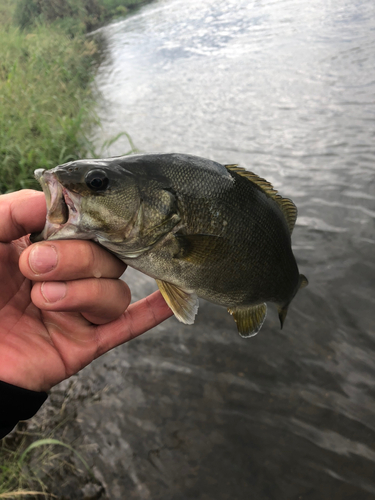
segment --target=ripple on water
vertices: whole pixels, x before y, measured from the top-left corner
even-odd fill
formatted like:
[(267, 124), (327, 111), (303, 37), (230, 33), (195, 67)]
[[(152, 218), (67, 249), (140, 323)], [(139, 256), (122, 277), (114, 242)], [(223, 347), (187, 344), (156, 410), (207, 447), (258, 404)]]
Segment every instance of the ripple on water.
[[(85, 402), (80, 413), (84, 438), (98, 445), (101, 452), (92, 455), (93, 464), (107, 476), (108, 498), (214, 498), (218, 500), (253, 497), (262, 500), (305, 498), (316, 500), (373, 499), (375, 494), (374, 465), (375, 420), (374, 323), (373, 317), (375, 272), (374, 257), (375, 179), (374, 175), (375, 5), (372, 0), (335, 2), (284, 0), (252, 3), (247, 0), (160, 0), (147, 5), (130, 17), (102, 29), (107, 41), (107, 58), (99, 70), (96, 83), (104, 98), (98, 110), (103, 126), (96, 133), (98, 145), (126, 129), (140, 151), (183, 152), (205, 156), (223, 163), (237, 163), (271, 181), (283, 196), (291, 197), (300, 211), (292, 240), (301, 271), (308, 276), (310, 284), (292, 302), (284, 329), (280, 332), (276, 312), (272, 307), (260, 334), (247, 342), (238, 337), (232, 319), (224, 309), (202, 301), (195, 326), (187, 327), (172, 319), (146, 335), (107, 355), (84, 372), (92, 385), (109, 386), (101, 403)], [(136, 300), (156, 289), (154, 281), (128, 269), (125, 274)], [(121, 154), (130, 148), (124, 136), (110, 147), (109, 154)], [(114, 425), (105, 429), (109, 414)]]

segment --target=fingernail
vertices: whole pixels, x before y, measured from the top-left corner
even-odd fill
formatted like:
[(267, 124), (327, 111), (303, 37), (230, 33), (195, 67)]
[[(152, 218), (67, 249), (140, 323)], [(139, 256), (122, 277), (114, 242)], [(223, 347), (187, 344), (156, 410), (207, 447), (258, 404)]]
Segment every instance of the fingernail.
[(65, 282), (43, 282), (41, 288), (41, 292), (43, 296), (47, 302), (52, 303), (56, 302), (64, 298), (66, 294), (67, 287)]
[(34, 245), (30, 253), (29, 258), (29, 263), (30, 267), (35, 274), (43, 274), (48, 272), (52, 270), (56, 267), (58, 259), (56, 248), (54, 246), (42, 244), (43, 245)]

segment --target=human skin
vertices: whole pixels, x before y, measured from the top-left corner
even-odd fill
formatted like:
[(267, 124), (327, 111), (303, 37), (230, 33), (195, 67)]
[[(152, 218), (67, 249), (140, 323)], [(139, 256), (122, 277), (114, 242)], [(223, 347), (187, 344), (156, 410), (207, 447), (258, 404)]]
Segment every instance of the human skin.
[(131, 293), (125, 282), (119, 279), (125, 270), (125, 264), (94, 242), (78, 240), (42, 242), (30, 245), (28, 233), (41, 231), (45, 223), (46, 207), (44, 195), (37, 191), (24, 190), (0, 196), (0, 380), (27, 389), (37, 391), (47, 391), (54, 385), (76, 373), (96, 358), (113, 348), (134, 338), (157, 325), (173, 314), (158, 291), (130, 306)]

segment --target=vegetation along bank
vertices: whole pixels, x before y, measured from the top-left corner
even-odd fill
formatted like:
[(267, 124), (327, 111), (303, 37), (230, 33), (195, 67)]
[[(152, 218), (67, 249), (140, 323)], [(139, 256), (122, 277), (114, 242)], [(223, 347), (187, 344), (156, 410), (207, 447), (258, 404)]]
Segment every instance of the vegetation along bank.
[(24, 188), (38, 188), (32, 172), (37, 168), (51, 168), (58, 164), (89, 155), (94, 156), (92, 144), (87, 140), (86, 135), (95, 120), (94, 107), (95, 94), (91, 84), (98, 57), (98, 46), (93, 37), (87, 37), (88, 32), (100, 26), (114, 16), (126, 14), (128, 10), (142, 4), (144, 0), (39, 0), (0, 0), (0, 194)]
[[(99, 47), (93, 37), (87, 37), (88, 32), (99, 27), (113, 17), (126, 14), (127, 10), (142, 4), (143, 0), (0, 0), (0, 194), (24, 188), (40, 188), (32, 173), (38, 168), (49, 168), (74, 159), (95, 155), (93, 146), (86, 138), (92, 124), (96, 121), (94, 110), (95, 100), (95, 89), (91, 86), (98, 60)], [(65, 435), (66, 421), (73, 419), (74, 404), (65, 405), (66, 395), (64, 390), (57, 388), (50, 398), (50, 402), (31, 423), (19, 425), (12, 434), (0, 442), (0, 498), (58, 498), (49, 494), (48, 481), (63, 490), (62, 484), (74, 491), (84, 483), (85, 498), (96, 498), (100, 487), (87, 470), (84, 460), (68, 443), (74, 439)], [(71, 399), (79, 399), (77, 394)], [(74, 456), (78, 461), (75, 467)]]

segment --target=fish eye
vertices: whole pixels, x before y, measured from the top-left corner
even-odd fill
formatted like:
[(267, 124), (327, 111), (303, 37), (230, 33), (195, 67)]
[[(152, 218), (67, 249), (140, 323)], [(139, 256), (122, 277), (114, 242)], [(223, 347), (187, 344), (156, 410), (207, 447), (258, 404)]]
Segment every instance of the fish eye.
[(99, 169), (95, 169), (88, 172), (85, 178), (86, 185), (91, 189), (95, 191), (103, 191), (108, 187), (109, 181), (109, 180), (105, 171)]

